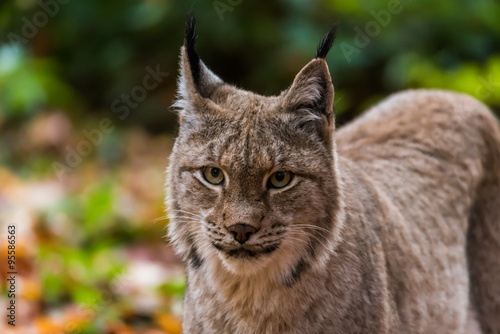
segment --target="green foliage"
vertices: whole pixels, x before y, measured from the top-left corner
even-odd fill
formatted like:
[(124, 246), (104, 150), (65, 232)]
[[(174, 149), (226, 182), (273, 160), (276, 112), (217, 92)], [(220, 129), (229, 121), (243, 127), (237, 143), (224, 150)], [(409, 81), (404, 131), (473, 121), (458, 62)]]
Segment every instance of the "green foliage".
[(125, 261), (117, 253), (116, 249), (109, 247), (102, 249), (87, 250), (62, 244), (50, 244), (42, 244), (39, 249), (36, 262), (46, 264), (41, 267), (41, 271), (44, 299), (51, 303), (57, 303), (68, 297), (75, 302), (91, 306), (97, 303), (102, 303), (103, 294), (108, 290), (98, 288), (105, 282), (111, 281), (123, 270)]
[[(59, 7), (53, 18), (25, 43), (17, 43), (21, 52), (13, 52), (15, 43), (6, 43), (0, 50), (0, 105), (9, 118), (19, 115), (28, 117), (42, 106), (59, 107), (79, 105), (86, 109), (98, 109), (110, 113), (111, 102), (142, 82), (145, 66), (159, 64), (173, 74), (177, 71), (178, 51), (182, 42), (184, 15), (191, 9), (197, 14), (199, 29), (198, 49), (204, 61), (226, 80), (266, 94), (277, 93), (288, 86), (297, 70), (314, 55), (315, 47), (321, 36), (334, 21), (340, 21), (340, 34), (329, 59), (336, 90), (343, 92), (342, 119), (352, 118), (374, 96), (383, 96), (392, 91), (413, 87), (427, 87), (456, 89), (473, 95), (498, 108), (498, 85), (492, 87), (489, 95), (476, 96), (476, 87), (482, 84), (477, 75), (487, 79), (500, 54), (500, 3), (493, 0), (448, 2), (396, 0), (354, 1), (318, 0), (314, 1), (290, 0), (271, 3), (263, 0), (231, 2), (225, 0), (193, 2), (157, 0), (153, 1), (128, 0), (120, 1), (72, 1)], [(154, 131), (173, 130), (175, 123), (172, 116), (162, 112), (174, 97), (175, 79), (173, 75), (161, 88), (151, 93), (127, 121), (143, 125)], [(36, 1), (18, 1), (4, 5), (0, 27), (1, 31), (23, 37), (24, 17), (31, 21), (36, 12), (44, 11)], [(368, 35), (368, 41), (359, 46), (359, 31)], [(70, 108), (66, 112), (83, 117), (78, 108)], [(351, 54), (345, 52), (346, 45), (357, 49)]]
[(91, 236), (100, 234), (112, 226), (114, 222), (113, 201), (116, 196), (113, 192), (112, 184), (109, 181), (103, 180), (87, 193), (82, 196), (83, 206), (82, 210), (84, 214), (83, 219), (83, 226), (85, 234)]
[(164, 295), (170, 296), (175, 295), (183, 295), (185, 291), (186, 287), (186, 284), (185, 279), (182, 279), (178, 278), (180, 279), (170, 281), (165, 283), (159, 287), (159, 292)]
[(486, 64), (466, 63), (458, 67), (443, 71), (437, 66), (433, 62), (421, 59), (413, 66), (409, 67), (406, 73), (410, 85), (429, 88), (442, 88), (466, 93), (475, 96), (490, 105), (500, 106), (500, 83), (497, 78), (500, 78), (500, 55), (490, 58)]
[(24, 50), (12, 47), (5, 46), (0, 49), (0, 98), (2, 108), (6, 111), (8, 117), (15, 117), (18, 113), (23, 116), (27, 116), (38, 111), (43, 107), (47, 106), (56, 107), (68, 107), (76, 98), (75, 94), (69, 84), (62, 79), (59, 75), (54, 61), (49, 59), (29, 57), (24, 54)]

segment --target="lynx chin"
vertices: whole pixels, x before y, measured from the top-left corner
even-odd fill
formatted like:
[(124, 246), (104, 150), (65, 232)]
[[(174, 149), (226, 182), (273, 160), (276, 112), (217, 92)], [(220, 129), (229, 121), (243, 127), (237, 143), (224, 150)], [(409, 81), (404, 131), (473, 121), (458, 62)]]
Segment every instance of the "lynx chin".
[(183, 321), (183, 333), (218, 334), (224, 333), (369, 334), (388, 333), (401, 334), (500, 334), (500, 123), (483, 104), (466, 95), (436, 90), (409, 90), (392, 95), (346, 126), (336, 130), (333, 108), (334, 90), (325, 58), (335, 38), (335, 27), (324, 36), (314, 58), (300, 70), (290, 87), (277, 96), (262, 96), (226, 83), (206, 67), (195, 50), (195, 25), (193, 17), (188, 17), (184, 44), (181, 49), (177, 107), (179, 113), (180, 127), (167, 172), (167, 202), (169, 218), (169, 236), (177, 252), (186, 264), (187, 283)]

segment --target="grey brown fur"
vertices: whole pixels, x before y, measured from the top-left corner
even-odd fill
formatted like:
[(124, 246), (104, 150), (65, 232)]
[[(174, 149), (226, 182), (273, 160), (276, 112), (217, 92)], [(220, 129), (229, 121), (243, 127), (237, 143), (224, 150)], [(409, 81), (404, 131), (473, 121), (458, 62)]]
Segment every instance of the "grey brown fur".
[[(324, 58), (315, 58), (300, 71), (291, 87), (278, 96), (265, 97), (227, 85), (199, 61), (199, 78), (193, 79), (189, 57), (182, 47), (179, 90), (180, 131), (172, 153), (168, 170), (169, 237), (187, 265), (187, 288), (184, 307), (183, 329), (185, 333), (336, 333), (383, 333), (500, 334), (500, 125), (485, 106), (469, 96), (436, 90), (414, 90), (394, 94), (345, 127), (335, 130), (333, 112), (334, 91)], [(243, 246), (236, 242), (226, 228), (237, 223), (251, 224), (258, 230)], [(290, 185), (281, 190), (265, 187), (269, 175), (277, 170), (294, 172), (295, 176)], [(205, 166), (221, 168), (226, 178), (222, 185), (213, 185), (204, 180), (200, 170)]]

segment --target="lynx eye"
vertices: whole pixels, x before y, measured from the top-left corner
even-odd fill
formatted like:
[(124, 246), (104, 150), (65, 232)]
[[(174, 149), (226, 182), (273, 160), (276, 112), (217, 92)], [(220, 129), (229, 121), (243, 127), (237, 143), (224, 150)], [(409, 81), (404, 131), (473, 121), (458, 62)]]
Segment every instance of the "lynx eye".
[(271, 175), (268, 182), (268, 186), (271, 188), (275, 188), (280, 189), (278, 188), (283, 188), (289, 184), (293, 178), (293, 174), (291, 172), (281, 171), (277, 171)]
[(202, 167), (201, 171), (203, 176), (206, 181), (214, 185), (220, 185), (224, 180), (224, 175), (221, 169), (214, 167)]

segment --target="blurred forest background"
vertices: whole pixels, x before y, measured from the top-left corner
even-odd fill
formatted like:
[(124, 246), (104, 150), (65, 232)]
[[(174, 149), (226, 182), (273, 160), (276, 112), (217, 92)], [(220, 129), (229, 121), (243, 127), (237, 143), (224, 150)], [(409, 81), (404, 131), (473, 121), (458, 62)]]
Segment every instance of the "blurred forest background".
[[(197, 49), (204, 62), (226, 81), (262, 94), (277, 94), (291, 83), (295, 75), (314, 55), (319, 40), (336, 20), (340, 23), (338, 38), (327, 59), (336, 91), (337, 124), (343, 124), (392, 92), (409, 88), (427, 87), (449, 89), (467, 93), (485, 102), (498, 114), (500, 106), (500, 2), (493, 0), (432, 1), (428, 0), (281, 0), (277, 1), (251, 0), (182, 1), (174, 0), (11, 0), (0, 3), (0, 229), (1, 260), (0, 333), (180, 333), (180, 318), (184, 288), (183, 269), (166, 242), (163, 198), (164, 172), (177, 126), (176, 116), (170, 109), (175, 95), (179, 48), (183, 39), (185, 14), (194, 10), (198, 23)], [(7, 291), (7, 225), (16, 225), (17, 315), (15, 328), (6, 324)]]

